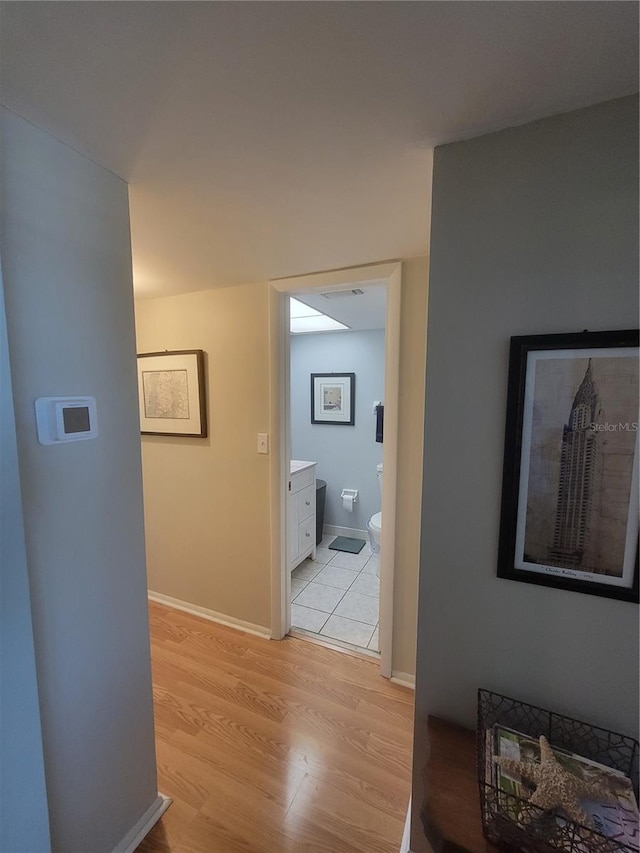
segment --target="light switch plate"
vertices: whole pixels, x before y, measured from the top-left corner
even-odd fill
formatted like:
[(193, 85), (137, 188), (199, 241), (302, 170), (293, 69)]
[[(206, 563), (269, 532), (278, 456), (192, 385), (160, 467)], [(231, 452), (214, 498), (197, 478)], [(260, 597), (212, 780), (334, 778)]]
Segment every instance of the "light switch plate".
[(257, 452), (260, 454), (268, 454), (269, 450), (269, 435), (265, 433), (258, 433), (257, 442)]

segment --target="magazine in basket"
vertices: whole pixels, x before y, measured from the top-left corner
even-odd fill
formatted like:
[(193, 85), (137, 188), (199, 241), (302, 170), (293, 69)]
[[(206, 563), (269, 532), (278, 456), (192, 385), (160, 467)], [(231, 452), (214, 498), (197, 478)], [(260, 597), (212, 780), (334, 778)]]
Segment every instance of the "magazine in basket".
[[(592, 796), (579, 801), (587, 819), (585, 826), (624, 848), (634, 851), (640, 849), (640, 822), (638, 808), (631, 781), (621, 772), (583, 757), (558, 748), (551, 744), (554, 757), (563, 769), (591, 787), (604, 792), (602, 797)], [(531, 824), (531, 806), (527, 810), (526, 803), (537, 786), (523, 775), (507, 771), (494, 760), (495, 756), (535, 765), (540, 763), (540, 744), (538, 740), (503, 726), (496, 725), (486, 731), (485, 766), (485, 778), (496, 790), (501, 811), (518, 825), (529, 828)], [(555, 814), (554, 820), (559, 828), (567, 826), (568, 820), (560, 812)]]

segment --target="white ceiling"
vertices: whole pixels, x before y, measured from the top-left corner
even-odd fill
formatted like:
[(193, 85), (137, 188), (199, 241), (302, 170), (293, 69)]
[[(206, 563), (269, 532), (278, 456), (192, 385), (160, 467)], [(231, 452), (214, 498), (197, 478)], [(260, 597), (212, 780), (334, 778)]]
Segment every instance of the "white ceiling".
[(138, 295), (156, 295), (225, 286), (427, 253), (432, 146), (635, 92), (638, 88), (638, 3), (632, 2), (277, 2), (131, 2), (3, 2), (1, 10), (2, 103), (130, 182), (135, 282)]
[[(308, 291), (292, 294), (296, 299), (330, 317), (348, 326), (350, 330), (379, 330), (385, 328), (386, 306), (386, 285), (379, 281), (352, 284), (345, 284), (332, 288), (326, 288), (322, 291)], [(353, 293), (354, 290), (362, 293)], [(331, 298), (324, 295), (329, 294)]]

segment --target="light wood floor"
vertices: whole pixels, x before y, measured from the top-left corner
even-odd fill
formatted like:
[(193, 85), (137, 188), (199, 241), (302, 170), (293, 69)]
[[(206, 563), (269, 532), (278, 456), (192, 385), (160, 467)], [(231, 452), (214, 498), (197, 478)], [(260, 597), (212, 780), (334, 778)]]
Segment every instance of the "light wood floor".
[(410, 788), (413, 693), (380, 677), (377, 663), (290, 637), (280, 642), (265, 640), (153, 603), (150, 608), (159, 791), (173, 798), (173, 804), (139, 848), (138, 853), (381, 853), (399, 853)]

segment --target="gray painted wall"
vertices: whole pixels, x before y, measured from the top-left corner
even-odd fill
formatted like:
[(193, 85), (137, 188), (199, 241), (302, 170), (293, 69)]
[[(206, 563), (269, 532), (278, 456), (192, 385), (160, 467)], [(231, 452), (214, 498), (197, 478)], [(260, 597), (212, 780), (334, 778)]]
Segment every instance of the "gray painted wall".
[(421, 779), (426, 757), (426, 717), (431, 713), (474, 727), (476, 690), (480, 686), (638, 736), (638, 607), (634, 604), (496, 578), (509, 339), (513, 335), (630, 328), (638, 322), (638, 102), (633, 96), (435, 150), (428, 334), (422, 543), (419, 604), (412, 850), (424, 849), (418, 816), (422, 800)]
[[(381, 500), (375, 465), (382, 461), (382, 444), (375, 442), (375, 417), (373, 413), (373, 400), (384, 400), (384, 330), (366, 331), (338, 332), (291, 336), (291, 421), (293, 458), (317, 461), (317, 477), (327, 481), (324, 524), (365, 530), (370, 517), (381, 509)], [(356, 399), (355, 426), (311, 424), (310, 403), (310, 374), (323, 372), (352, 372), (356, 374)], [(359, 489), (359, 501), (351, 514), (342, 507), (340, 495), (343, 488)]]
[(0, 273), (0, 709), (0, 850), (15, 853), (46, 853), (50, 850), (49, 829), (37, 684), (17, 453), (16, 436), (9, 364), (2, 278)]
[[(111, 852), (157, 798), (146, 589), (141, 473), (127, 184), (15, 115), (3, 113), (3, 220), (2, 251), (8, 336), (15, 411), (52, 847), (56, 853), (104, 853)], [(37, 442), (33, 400), (42, 395), (89, 394), (96, 396), (100, 435), (96, 440), (46, 447)]]

